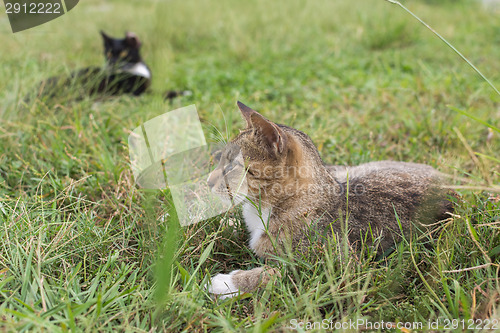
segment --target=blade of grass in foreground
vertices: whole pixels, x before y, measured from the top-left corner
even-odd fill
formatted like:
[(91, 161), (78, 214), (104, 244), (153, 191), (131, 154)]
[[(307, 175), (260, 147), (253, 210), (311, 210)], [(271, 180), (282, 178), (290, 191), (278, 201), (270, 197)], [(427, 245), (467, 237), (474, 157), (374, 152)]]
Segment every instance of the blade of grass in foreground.
[(452, 110), (468, 117), (486, 126), (499, 133), (500, 133), (500, 128), (496, 127), (481, 119), (465, 111), (455, 107), (451, 106), (449, 106)]
[(385, 0), (391, 3), (395, 4), (401, 7), (413, 17), (417, 20), (433, 33), (440, 39), (458, 55), (472, 68), (480, 75), (483, 80), (487, 82), (494, 91), (500, 96), (500, 91), (493, 85), (491, 81), (487, 79), (485, 75), (476, 67), (460, 52), (450, 43), (436, 31), (425, 22), (421, 19), (415, 14), (398, 1), (394, 0)]
[[(157, 304), (160, 305), (164, 304), (168, 299), (170, 292), (172, 272), (176, 252), (178, 247), (180, 226), (177, 214), (170, 191), (164, 191), (165, 201), (170, 208), (166, 215), (167, 227), (167, 231), (164, 238), (163, 243), (160, 247), (155, 267), (156, 288), (154, 294), (154, 298)], [(154, 190), (155, 191), (145, 191), (145, 200), (144, 205), (145, 217), (148, 221), (149, 225), (157, 224), (157, 220), (154, 206), (157, 199), (158, 191)]]
[(475, 152), (475, 154), (481, 157), (483, 157), (492, 161), (500, 164), (500, 159), (495, 158), (491, 156), (487, 155), (477, 152)]

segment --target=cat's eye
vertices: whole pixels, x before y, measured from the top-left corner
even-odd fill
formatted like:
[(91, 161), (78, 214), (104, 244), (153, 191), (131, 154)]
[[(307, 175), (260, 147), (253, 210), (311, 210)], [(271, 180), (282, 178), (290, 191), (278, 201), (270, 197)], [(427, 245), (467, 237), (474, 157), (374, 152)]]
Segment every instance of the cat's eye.
[(106, 53), (106, 57), (109, 59), (111, 59), (112, 55), (112, 53), (113, 52), (109, 51)]
[(119, 58), (125, 58), (128, 54), (128, 52), (126, 51), (122, 51), (119, 56), (121, 57)]
[(227, 175), (227, 174), (235, 169), (235, 167), (243, 167), (243, 165), (238, 161), (236, 160), (234, 160), (224, 166), (223, 173), (223, 175)]
[(222, 153), (222, 151), (218, 150), (220, 151), (217, 151), (213, 153), (212, 153), (211, 157), (211, 161), (216, 164), (220, 162)]
[(224, 176), (228, 174), (230, 172), (236, 167), (236, 164), (232, 163), (228, 163), (230, 164), (225, 165), (223, 170), (223, 174)]

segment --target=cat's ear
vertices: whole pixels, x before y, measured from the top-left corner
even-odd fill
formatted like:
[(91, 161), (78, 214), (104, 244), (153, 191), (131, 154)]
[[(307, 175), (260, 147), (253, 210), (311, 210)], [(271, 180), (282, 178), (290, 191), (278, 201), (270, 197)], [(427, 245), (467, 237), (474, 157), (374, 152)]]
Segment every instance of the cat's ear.
[(251, 128), (253, 127), (251, 119), (252, 114), (257, 113), (257, 112), (239, 101), (237, 101), (237, 105), (241, 112), (243, 117), (245, 120), (247, 124), (247, 128)]
[(237, 104), (243, 116), (247, 123), (247, 128), (254, 128), (258, 130), (263, 136), (267, 142), (271, 151), (282, 154), (285, 149), (287, 140), (285, 134), (277, 125), (270, 121), (264, 118), (261, 114), (238, 101)]
[(107, 35), (104, 31), (101, 30), (100, 33), (103, 39), (105, 45), (110, 45), (113, 39)]
[(132, 48), (138, 49), (141, 45), (141, 43), (139, 39), (135, 33), (131, 32), (126, 32), (125, 42)]

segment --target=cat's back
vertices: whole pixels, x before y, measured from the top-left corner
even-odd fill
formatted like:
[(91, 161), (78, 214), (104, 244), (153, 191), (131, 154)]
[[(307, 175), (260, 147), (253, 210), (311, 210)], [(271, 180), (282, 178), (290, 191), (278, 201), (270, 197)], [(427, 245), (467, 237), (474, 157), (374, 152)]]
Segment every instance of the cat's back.
[(419, 210), (432, 209), (434, 217), (440, 211), (446, 190), (442, 188), (443, 176), (440, 172), (428, 165), (404, 162), (386, 161), (378, 161), (350, 167), (333, 167), (330, 172), (341, 186), (345, 194), (349, 194), (349, 210), (357, 220), (368, 219), (382, 223), (393, 220), (395, 212), (404, 220), (408, 220)]
[(371, 229), (377, 233), (389, 231), (394, 236), (383, 240), (380, 249), (386, 249), (393, 243), (392, 239), (398, 239), (397, 235), (401, 225), (406, 235), (411, 229), (410, 221), (414, 219), (424, 224), (429, 224), (444, 217), (445, 212), (452, 211), (452, 203), (447, 200), (446, 189), (443, 185), (443, 175), (431, 166), (414, 163), (387, 161), (379, 161), (348, 167), (334, 166), (327, 168), (341, 188), (341, 197), (339, 209), (349, 216), (349, 228), (353, 231), (349, 237), (352, 242), (359, 241), (359, 235)]
[(367, 181), (376, 178), (382, 178), (380, 179), (391, 177), (400, 174), (408, 174), (408, 176), (423, 177), (433, 177), (440, 178), (441, 174), (434, 168), (428, 165), (416, 163), (391, 161), (386, 160), (382, 161), (371, 162), (355, 166), (341, 166), (337, 165), (333, 166), (327, 166), (327, 168), (339, 181), (347, 181), (347, 179), (353, 180), (361, 180), (365, 179)]
[[(443, 178), (442, 174), (432, 167), (427, 165), (415, 163), (388, 161), (379, 161), (358, 165), (360, 166), (337, 167), (330, 172), (345, 191), (357, 197), (352, 199), (365, 202), (372, 205), (382, 204), (388, 200), (392, 202), (401, 202), (411, 206), (411, 201), (419, 201), (425, 197), (435, 192), (434, 189), (439, 192)], [(416, 202), (413, 204), (417, 205), (420, 203)]]

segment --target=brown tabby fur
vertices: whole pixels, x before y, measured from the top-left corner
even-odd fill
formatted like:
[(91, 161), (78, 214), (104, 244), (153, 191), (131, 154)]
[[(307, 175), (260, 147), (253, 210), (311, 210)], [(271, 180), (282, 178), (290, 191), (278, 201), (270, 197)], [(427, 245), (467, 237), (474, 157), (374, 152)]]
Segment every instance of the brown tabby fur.
[[(406, 237), (414, 230), (413, 223), (429, 224), (445, 218), (445, 213), (453, 210), (448, 191), (441, 187), (442, 175), (430, 166), (421, 164), (387, 161), (373, 162), (352, 167), (326, 166), (309, 136), (298, 130), (271, 122), (257, 112), (239, 102), (237, 103), (248, 126), (223, 150), (221, 161), (208, 180), (213, 192), (226, 199), (237, 196), (234, 185), (244, 172), (248, 188), (243, 205), (243, 215), (251, 237), (250, 246), (258, 256), (265, 258), (272, 254), (281, 253), (286, 246), (299, 250), (308, 248), (311, 233), (332, 234), (337, 238), (347, 233), (348, 241), (352, 248), (358, 248), (362, 240), (370, 244), (377, 238), (379, 253), (388, 249), (402, 239), (401, 230)], [(237, 295), (238, 290), (246, 292), (254, 290), (261, 283), (266, 283), (275, 271), (260, 267), (249, 271), (235, 271), (229, 275), (221, 274), (214, 277), (209, 291), (215, 294)], [(242, 154), (245, 164), (230, 165), (238, 153)]]

